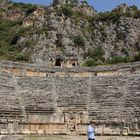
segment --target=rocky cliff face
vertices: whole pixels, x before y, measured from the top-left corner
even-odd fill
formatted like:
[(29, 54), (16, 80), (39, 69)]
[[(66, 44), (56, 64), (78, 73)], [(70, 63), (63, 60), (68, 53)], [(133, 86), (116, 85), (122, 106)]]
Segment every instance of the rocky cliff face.
[(54, 0), (53, 2), (53, 6), (58, 6), (59, 5), (60, 6), (68, 4), (75, 5), (77, 5), (79, 2), (79, 0)]
[[(80, 2), (77, 0), (65, 1), (67, 0), (54, 0), (53, 6), (47, 7), (33, 5), (17, 4), (9, 2), (5, 0), (0, 3), (1, 10), (0, 15), (1, 20), (0, 25), (0, 33), (4, 38), (0, 37), (1, 42), (0, 45), (0, 53), (3, 59), (22, 60), (31, 62), (36, 63), (42, 63), (50, 66), (54, 65), (59, 66), (72, 66), (83, 65), (90, 66), (94, 65), (110, 63), (127, 62), (136, 61), (140, 60), (140, 11), (134, 6), (129, 7), (125, 4), (123, 4), (114, 9), (113, 11), (104, 13), (98, 13), (90, 6), (85, 2)], [(9, 23), (6, 29), (2, 26), (6, 23)], [(8, 27), (8, 33), (6, 32)]]

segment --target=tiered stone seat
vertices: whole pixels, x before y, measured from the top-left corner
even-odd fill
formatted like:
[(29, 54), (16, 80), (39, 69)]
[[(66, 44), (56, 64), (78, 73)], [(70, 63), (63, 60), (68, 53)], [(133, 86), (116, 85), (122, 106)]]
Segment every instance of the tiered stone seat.
[(19, 119), (23, 118), (23, 116), (21, 108), (19, 103), (19, 99), (17, 98), (19, 98), (16, 92), (12, 75), (11, 75), (7, 73), (3, 72), (1, 73), (0, 74), (0, 101), (1, 99), (0, 104), (0, 120), (3, 119)]
[(22, 99), (23, 97), (25, 108), (25, 112), (26, 110), (27, 115), (42, 115), (49, 114), (47, 115), (54, 113), (54, 99), (52, 91), (53, 91), (53, 84), (51, 80), (49, 78), (48, 80), (43, 78), (33, 78), (35, 79), (29, 78), (25, 78), (27, 79), (21, 78), (20, 82), (21, 86), (21, 90), (24, 91), (21, 93)]
[(54, 81), (56, 81), (56, 91), (58, 95), (57, 103), (59, 107), (66, 107), (73, 106), (77, 107), (82, 108), (87, 106), (87, 95), (89, 90), (88, 89), (88, 83), (89, 79), (87, 78), (72, 78), (69, 77), (65, 78), (58, 78)]
[(140, 110), (139, 106), (140, 100), (139, 96), (140, 94), (140, 83), (139, 85), (140, 77), (139, 79), (140, 76), (135, 76), (130, 74), (128, 77), (124, 76), (111, 77), (105, 76), (107, 77), (101, 77), (93, 78), (92, 87), (92, 93), (90, 98), (91, 100), (90, 101), (89, 114), (91, 119), (104, 120), (106, 120), (113, 121), (114, 119), (131, 121), (132, 120), (130, 119), (139, 118)]
[(140, 122), (140, 105), (139, 107), (140, 103), (140, 74), (135, 76), (133, 74), (133, 77), (128, 77), (129, 82), (128, 91), (126, 98), (125, 97), (124, 107), (127, 108), (125, 112), (124, 113), (125, 116), (127, 113), (127, 118), (131, 119), (138, 118)]
[(45, 108), (37, 108), (32, 106), (28, 106), (27, 108), (26, 106), (26, 113), (28, 114), (41, 115), (48, 115), (54, 113), (54, 108), (47, 108), (49, 109)]
[[(112, 83), (111, 83), (109, 78), (108, 81), (106, 77), (106, 82), (104, 79), (100, 78), (98, 78), (98, 79), (93, 79), (93, 81), (95, 80), (95, 82), (94, 81), (92, 87), (92, 92), (90, 100), (90, 108), (89, 106), (90, 114), (91, 118), (95, 119), (104, 120), (108, 118), (112, 117), (113, 114), (111, 114), (115, 112), (114, 107), (118, 108), (118, 100), (114, 97), (113, 96), (116, 92), (113, 93), (109, 92), (109, 87), (112, 88), (114, 87), (111, 87)], [(96, 81), (98, 83), (95, 83)]]
[(0, 110), (0, 118), (3, 119), (22, 119), (23, 118), (21, 109), (12, 109), (8, 110), (4, 109), (5, 110), (1, 109)]

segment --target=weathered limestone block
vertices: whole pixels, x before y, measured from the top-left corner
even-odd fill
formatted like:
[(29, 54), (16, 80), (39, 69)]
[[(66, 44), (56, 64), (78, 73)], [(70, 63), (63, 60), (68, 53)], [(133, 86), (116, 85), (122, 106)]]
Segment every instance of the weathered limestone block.
[(45, 133), (47, 135), (53, 135), (53, 132), (50, 132), (46, 130)]
[(56, 132), (51, 133), (54, 135), (59, 135), (59, 132), (56, 131)]
[(120, 128), (117, 128), (112, 130), (112, 135), (120, 135), (121, 133), (121, 132)]
[(97, 135), (103, 135), (104, 131), (104, 127), (106, 127), (104, 125), (100, 125), (96, 127), (95, 131)]
[(9, 135), (11, 133), (7, 130), (9, 129), (2, 129), (1, 131), (0, 129), (0, 134), (3, 135)]
[(28, 122), (33, 123), (39, 122), (42, 123), (46, 123), (51, 122), (49, 120), (50, 116), (44, 115), (38, 116), (40, 115), (28, 115)]
[(140, 131), (139, 131), (135, 133), (136, 136), (140, 136)]
[(20, 132), (24, 135), (30, 135), (31, 134), (29, 129), (25, 129)]
[(37, 133), (39, 135), (45, 135), (45, 131), (43, 130), (38, 130)]
[(89, 120), (88, 116), (88, 112), (87, 111), (83, 111), (83, 114), (81, 118), (81, 122), (83, 123), (87, 123)]
[(128, 133), (128, 135), (133, 136), (137, 135), (136, 134), (136, 132), (132, 132), (132, 131)]
[(131, 121), (133, 122), (130, 124), (130, 129), (134, 130), (135, 131), (139, 130), (138, 129), (138, 124), (137, 119)]
[(36, 130), (30, 130), (30, 134), (33, 135), (38, 135), (36, 134), (40, 135), (39, 134)]
[(9, 128), (8, 127), (7, 123), (0, 123), (0, 130), (5, 129)]
[(122, 133), (123, 136), (127, 136), (129, 131), (129, 128), (125, 127), (127, 128), (123, 128), (121, 133)]
[(111, 129), (108, 127), (107, 127), (103, 129), (103, 134), (106, 135), (112, 135), (112, 129)]
[(87, 125), (83, 125), (81, 124), (80, 126), (80, 123), (77, 127), (77, 134), (81, 135), (85, 135), (87, 132)]

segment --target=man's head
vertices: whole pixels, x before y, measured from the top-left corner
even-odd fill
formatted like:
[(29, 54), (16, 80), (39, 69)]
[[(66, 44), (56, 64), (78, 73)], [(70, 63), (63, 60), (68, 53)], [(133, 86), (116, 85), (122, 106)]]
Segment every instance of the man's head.
[(89, 123), (89, 124), (93, 126), (94, 124), (94, 123), (91, 119)]

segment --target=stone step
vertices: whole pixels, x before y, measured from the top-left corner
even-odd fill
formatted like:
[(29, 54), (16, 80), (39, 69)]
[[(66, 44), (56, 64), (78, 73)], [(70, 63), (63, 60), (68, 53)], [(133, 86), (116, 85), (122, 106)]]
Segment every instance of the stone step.
[(15, 119), (19, 118), (23, 118), (23, 116), (21, 115), (14, 115), (8, 114), (10, 115), (1, 115), (0, 113), (0, 118), (17, 118)]
[(22, 111), (20, 110), (14, 110), (10, 109), (12, 110), (6, 109), (4, 110), (0, 110), (0, 113), (10, 113), (8, 112), (16, 113), (20, 113)]
[(25, 110), (27, 114), (50, 114), (54, 113), (54, 108), (49, 108), (45, 109), (41, 108), (27, 107), (25, 107)]

